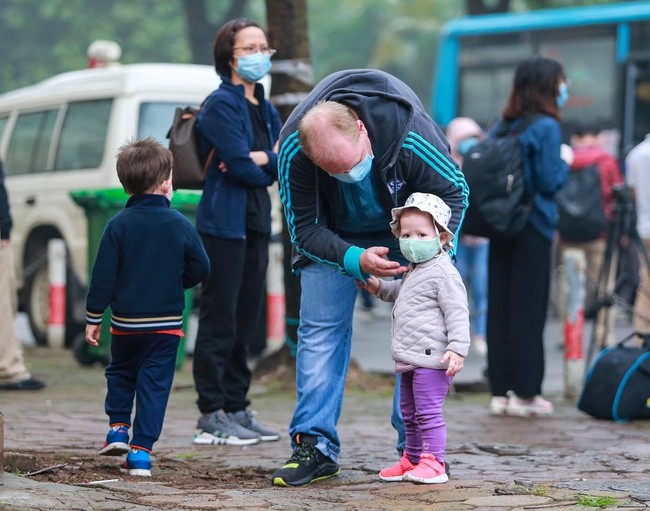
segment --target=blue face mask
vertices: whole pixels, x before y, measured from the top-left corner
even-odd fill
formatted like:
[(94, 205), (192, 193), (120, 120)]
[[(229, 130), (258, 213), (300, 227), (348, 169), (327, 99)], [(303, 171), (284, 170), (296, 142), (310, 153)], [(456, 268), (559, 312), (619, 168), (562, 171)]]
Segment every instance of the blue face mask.
[(235, 69), (241, 78), (249, 82), (256, 82), (268, 74), (271, 68), (271, 56), (259, 52), (251, 55), (237, 57), (238, 64), (236, 69)]
[(556, 97), (557, 105), (560, 107), (564, 106), (564, 105), (569, 98), (569, 93), (568, 86), (566, 82), (563, 82), (559, 84), (557, 99)]
[(439, 236), (432, 239), (400, 238), (399, 243), (400, 250), (407, 260), (414, 263), (421, 263), (429, 260), (438, 255), (442, 250), (441, 242)]
[(341, 174), (330, 174), (335, 178), (344, 183), (351, 184), (362, 182), (371, 170), (374, 156), (367, 153), (365, 157), (350, 170), (349, 172)]

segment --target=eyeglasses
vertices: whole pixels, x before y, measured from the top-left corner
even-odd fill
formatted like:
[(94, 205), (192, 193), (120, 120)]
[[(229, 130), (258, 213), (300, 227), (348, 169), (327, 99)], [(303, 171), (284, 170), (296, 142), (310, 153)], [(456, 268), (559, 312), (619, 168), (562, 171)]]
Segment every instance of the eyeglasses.
[(259, 52), (265, 55), (272, 56), (278, 51), (268, 47), (263, 47), (259, 48), (254, 46), (247, 46), (245, 47), (234, 47), (233, 50), (241, 50), (244, 55), (251, 55)]

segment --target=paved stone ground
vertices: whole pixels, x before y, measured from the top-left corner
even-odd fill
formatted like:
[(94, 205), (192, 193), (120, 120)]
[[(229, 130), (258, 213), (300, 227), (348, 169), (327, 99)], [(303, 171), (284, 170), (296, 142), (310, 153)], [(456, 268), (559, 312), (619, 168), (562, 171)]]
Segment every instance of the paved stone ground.
[[(195, 395), (191, 382), (190, 361), (177, 375), (162, 436), (156, 447), (152, 480), (116, 477), (117, 481), (95, 485), (75, 486), (42, 482), (7, 472), (0, 476), (0, 510), (134, 510), (191, 509), (314, 510), (470, 510), (475, 511), (540, 509), (587, 510), (588, 499), (611, 497), (607, 509), (644, 509), (650, 506), (650, 421), (619, 424), (591, 419), (557, 396), (550, 394), (558, 412), (548, 419), (525, 419), (488, 416), (488, 394), (467, 393), (449, 397), (444, 409), (448, 430), (448, 460), (452, 466), (452, 479), (443, 485), (416, 485), (409, 483), (381, 483), (376, 474), (382, 467), (394, 461), (394, 433), (389, 424), (391, 393), (383, 387), (370, 392), (351, 389), (347, 394), (339, 429), (343, 446), (340, 476), (302, 488), (272, 488), (269, 474), (289, 457), (289, 438), (244, 448), (217, 446), (192, 446), (191, 437), (196, 419)], [(101, 368), (80, 367), (68, 352), (30, 348), (27, 354), (33, 373), (49, 382), (44, 392), (0, 393), (0, 410), (4, 415), (4, 445), (6, 461), (14, 461), (24, 453), (62, 454), (73, 459), (92, 459), (107, 429), (103, 406), (105, 382)], [(263, 421), (285, 432), (294, 404), (294, 393), (256, 386), (252, 391), (253, 407)], [(196, 484), (174, 484), (168, 476), (171, 461), (182, 470), (210, 466), (224, 478), (205, 478)]]

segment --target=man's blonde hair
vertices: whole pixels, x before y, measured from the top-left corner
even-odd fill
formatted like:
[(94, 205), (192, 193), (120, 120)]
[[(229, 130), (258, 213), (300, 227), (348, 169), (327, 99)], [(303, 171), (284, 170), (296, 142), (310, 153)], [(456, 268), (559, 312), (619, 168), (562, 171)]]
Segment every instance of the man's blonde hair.
[(300, 121), (298, 128), (298, 135), (302, 150), (308, 158), (317, 164), (336, 161), (339, 155), (333, 149), (329, 140), (333, 131), (354, 142), (359, 135), (359, 129), (357, 124), (358, 116), (352, 109), (340, 103), (332, 101), (321, 101), (309, 110)]

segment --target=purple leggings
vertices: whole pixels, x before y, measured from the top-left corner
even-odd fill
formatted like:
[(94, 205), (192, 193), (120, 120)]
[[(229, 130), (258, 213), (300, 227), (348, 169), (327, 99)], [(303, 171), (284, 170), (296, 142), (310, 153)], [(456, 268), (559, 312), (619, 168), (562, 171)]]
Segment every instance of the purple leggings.
[(442, 407), (450, 385), (452, 377), (446, 375), (445, 370), (439, 370), (427, 368), (417, 368), (400, 374), (400, 394), (401, 410), (404, 422), (406, 438), (405, 452), (412, 463), (418, 463), (421, 452), (429, 452), (441, 462), (445, 460), (446, 428), (442, 413)]

